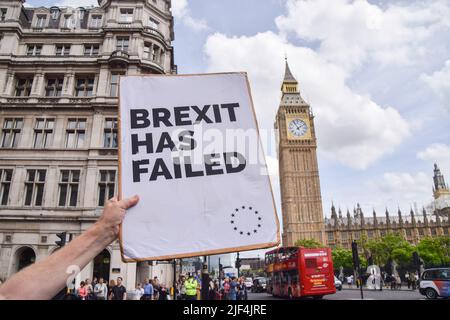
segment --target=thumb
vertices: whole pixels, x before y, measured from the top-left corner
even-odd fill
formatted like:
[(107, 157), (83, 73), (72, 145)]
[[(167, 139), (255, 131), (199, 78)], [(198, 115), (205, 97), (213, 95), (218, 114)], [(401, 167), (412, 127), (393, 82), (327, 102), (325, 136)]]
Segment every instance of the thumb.
[(118, 203), (121, 208), (126, 209), (127, 209), (134, 206), (138, 203), (139, 199), (139, 197), (140, 196), (136, 195), (130, 198), (124, 199), (120, 201)]

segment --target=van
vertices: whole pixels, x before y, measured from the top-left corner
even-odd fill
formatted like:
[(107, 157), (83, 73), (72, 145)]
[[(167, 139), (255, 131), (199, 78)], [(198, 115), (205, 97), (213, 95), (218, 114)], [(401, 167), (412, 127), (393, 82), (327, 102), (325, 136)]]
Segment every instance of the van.
[(419, 292), (423, 295), (430, 299), (435, 299), (438, 297), (450, 297), (450, 268), (434, 268), (425, 270), (422, 274), (419, 285)]

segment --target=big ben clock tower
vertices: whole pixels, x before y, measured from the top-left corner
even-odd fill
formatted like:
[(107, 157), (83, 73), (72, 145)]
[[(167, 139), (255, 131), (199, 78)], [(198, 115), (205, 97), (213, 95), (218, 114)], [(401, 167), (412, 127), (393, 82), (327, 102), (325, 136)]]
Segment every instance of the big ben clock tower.
[(319, 175), (317, 157), (317, 143), (314, 125), (314, 119), (309, 106), (301, 97), (298, 87), (298, 83), (292, 74), (286, 61), (285, 75), (281, 89), (282, 93), (281, 102), (276, 116), (275, 127), (277, 134), (279, 167), (283, 224), (283, 230), (282, 241), (284, 246), (293, 246), (298, 239), (315, 239), (326, 246)]

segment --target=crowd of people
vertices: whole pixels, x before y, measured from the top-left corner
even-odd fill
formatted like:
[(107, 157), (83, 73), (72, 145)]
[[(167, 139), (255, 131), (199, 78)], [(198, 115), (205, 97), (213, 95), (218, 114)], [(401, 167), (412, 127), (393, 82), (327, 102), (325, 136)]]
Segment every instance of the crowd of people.
[[(382, 272), (380, 277), (381, 285), (384, 289), (399, 290), (402, 288), (402, 284), (406, 283), (408, 289), (415, 290), (418, 288), (419, 280), (419, 276), (417, 272), (406, 272), (404, 276), (404, 282), (399, 274), (391, 274), (384, 272)], [(360, 279), (355, 279), (354, 275), (350, 275), (346, 277), (343, 275), (337, 276), (342, 283), (342, 284), (346, 283), (349, 288), (355, 286), (359, 288), (360, 283)], [(368, 275), (363, 276), (363, 283), (367, 280)]]
[[(88, 279), (80, 282), (78, 287), (69, 294), (73, 299), (90, 300), (172, 300), (175, 292), (177, 300), (200, 300), (201, 282), (200, 276), (196, 274), (189, 274), (186, 276), (182, 274), (176, 283), (175, 291), (173, 287), (169, 288), (156, 277), (153, 279), (147, 279), (142, 283), (138, 283), (135, 289), (127, 292), (126, 288), (122, 285), (123, 280), (120, 276), (115, 280), (110, 280), (108, 284), (103, 278)], [(209, 300), (248, 300), (247, 289), (243, 277), (239, 278), (234, 277), (232, 278), (226, 278), (220, 281), (216, 279), (209, 278), (208, 296)]]

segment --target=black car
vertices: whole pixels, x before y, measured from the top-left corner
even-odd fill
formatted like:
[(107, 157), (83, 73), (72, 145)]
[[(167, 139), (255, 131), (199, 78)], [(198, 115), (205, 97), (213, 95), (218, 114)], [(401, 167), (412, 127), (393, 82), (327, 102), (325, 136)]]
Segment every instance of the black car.
[(266, 288), (267, 282), (265, 278), (260, 277), (253, 280), (252, 292), (258, 293), (265, 292), (266, 290)]

